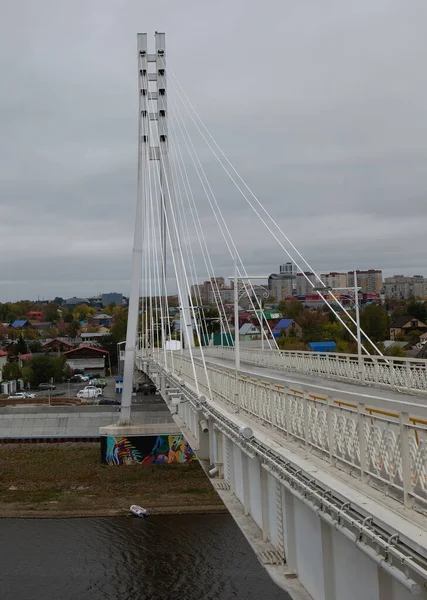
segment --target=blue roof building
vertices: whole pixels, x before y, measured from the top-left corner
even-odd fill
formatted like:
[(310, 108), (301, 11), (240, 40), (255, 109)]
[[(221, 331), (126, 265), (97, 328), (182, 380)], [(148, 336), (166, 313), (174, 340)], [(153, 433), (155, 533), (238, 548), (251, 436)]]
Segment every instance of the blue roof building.
[(332, 341), (322, 341), (318, 342), (309, 342), (309, 344), (311, 351), (319, 353), (320, 352), (324, 353), (327, 352), (335, 352), (336, 350), (336, 343)]
[(279, 338), (282, 334), (284, 332), (291, 331), (289, 330), (295, 329), (295, 324), (296, 326), (294, 319), (281, 319), (275, 326), (272, 330), (273, 335), (275, 339)]
[(16, 329), (20, 329), (26, 327), (32, 327), (32, 326), (29, 320), (23, 319), (25, 320), (16, 320), (12, 323), (12, 327)]

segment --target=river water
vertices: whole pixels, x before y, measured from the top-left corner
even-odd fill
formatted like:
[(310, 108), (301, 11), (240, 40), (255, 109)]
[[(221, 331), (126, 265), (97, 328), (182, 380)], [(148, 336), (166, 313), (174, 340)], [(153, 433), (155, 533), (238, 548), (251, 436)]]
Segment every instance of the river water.
[(127, 517), (71, 519), (0, 519), (0, 600), (260, 600), (289, 600), (289, 596), (275, 585), (259, 563), (231, 516), (225, 514), (211, 515), (154, 516), (144, 520)]

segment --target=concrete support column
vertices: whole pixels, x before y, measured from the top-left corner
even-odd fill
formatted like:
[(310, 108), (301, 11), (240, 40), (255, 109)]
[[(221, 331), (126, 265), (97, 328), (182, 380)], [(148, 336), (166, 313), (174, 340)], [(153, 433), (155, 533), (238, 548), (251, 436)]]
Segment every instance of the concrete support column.
[(337, 600), (335, 592), (335, 571), (332, 536), (332, 529), (326, 522), (320, 519), (321, 529), (322, 557), (324, 588), (324, 597), (328, 600)]
[(297, 562), (296, 544), (295, 523), (294, 498), (293, 494), (285, 488), (282, 488), (282, 491), (284, 499), (284, 520), (286, 532), (286, 561), (289, 568), (292, 571), (296, 574), (298, 573)]
[(216, 438), (216, 459), (215, 463), (218, 468), (219, 472), (218, 473), (218, 477), (222, 479), (224, 478), (224, 469), (223, 446), (223, 442), (222, 438), (223, 438), (222, 432), (217, 429), (214, 429)]
[(236, 490), (235, 487), (235, 473), (234, 458), (233, 441), (229, 438), (226, 439), (228, 456), (229, 472), (229, 480), (230, 490), (234, 495)]
[(266, 541), (270, 539), (270, 526), (269, 503), (269, 496), (268, 475), (267, 471), (263, 468), (260, 462), (260, 470), (261, 492), (261, 505), (262, 527), (263, 541)]
[(201, 460), (210, 461), (210, 441), (209, 436), (210, 438), (209, 432), (204, 432), (200, 426), (199, 422), (203, 417), (202, 412), (196, 413), (197, 425), (197, 434), (196, 436), (199, 442), (199, 446), (198, 457)]
[(211, 464), (215, 462), (215, 448), (214, 450), (215, 438), (213, 424), (213, 423), (212, 419), (208, 421), (209, 433), (209, 459)]
[(243, 489), (243, 497), (244, 515), (250, 515), (251, 513), (250, 496), (249, 475), (248, 456), (242, 451), (242, 467)]

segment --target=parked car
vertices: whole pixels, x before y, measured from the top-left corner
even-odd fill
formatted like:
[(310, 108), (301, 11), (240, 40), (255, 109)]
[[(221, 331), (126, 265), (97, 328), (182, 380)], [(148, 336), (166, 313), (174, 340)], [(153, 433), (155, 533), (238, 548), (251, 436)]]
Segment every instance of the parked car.
[(81, 389), (85, 390), (87, 389), (92, 390), (90, 389), (96, 390), (100, 393), (98, 394), (101, 395), (103, 394), (102, 388), (100, 386), (96, 385), (94, 385), (90, 384)]
[(106, 398), (101, 398), (99, 401), (99, 405), (119, 405), (122, 403), (119, 401), (114, 399)]
[(56, 389), (56, 386), (54, 384), (48, 383), (40, 383), (38, 387), (39, 390), (52, 390)]
[(22, 399), (35, 398), (36, 396), (35, 394), (22, 392), (18, 392), (8, 396), (8, 399), (14, 399), (12, 400)]
[(81, 383), (83, 381), (83, 377), (82, 375), (76, 374), (77, 375), (73, 375), (70, 379), (70, 382), (75, 383)]
[(77, 393), (77, 398), (82, 399), (92, 399), (97, 398), (102, 395), (102, 391), (100, 388), (90, 387), (92, 386), (88, 386), (81, 390)]

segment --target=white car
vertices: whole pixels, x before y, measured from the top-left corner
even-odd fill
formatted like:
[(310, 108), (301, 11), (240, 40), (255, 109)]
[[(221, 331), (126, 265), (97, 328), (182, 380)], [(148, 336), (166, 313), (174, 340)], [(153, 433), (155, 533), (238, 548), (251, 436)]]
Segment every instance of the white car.
[(16, 400), (19, 399), (36, 398), (35, 394), (22, 392), (18, 392), (8, 396), (8, 399)]
[(97, 398), (102, 395), (102, 391), (101, 389), (89, 386), (87, 386), (82, 390), (80, 390), (77, 394), (77, 398), (82, 399), (92, 399)]

